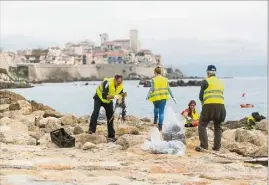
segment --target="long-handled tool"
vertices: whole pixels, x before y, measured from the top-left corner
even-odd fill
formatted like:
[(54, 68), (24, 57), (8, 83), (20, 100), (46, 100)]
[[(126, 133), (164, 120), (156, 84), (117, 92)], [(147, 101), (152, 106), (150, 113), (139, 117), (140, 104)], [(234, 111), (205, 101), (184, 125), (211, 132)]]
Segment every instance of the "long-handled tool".
[(119, 98), (118, 96), (113, 112), (113, 114), (110, 120), (109, 121), (110, 124), (112, 120), (113, 120), (115, 112), (117, 108), (121, 108), (121, 113), (119, 115), (118, 120), (122, 119), (121, 120), (123, 124), (124, 123), (126, 115), (126, 111), (127, 113), (126, 108), (127, 108), (125, 102), (125, 98), (127, 95), (126, 91), (125, 93), (121, 94)]

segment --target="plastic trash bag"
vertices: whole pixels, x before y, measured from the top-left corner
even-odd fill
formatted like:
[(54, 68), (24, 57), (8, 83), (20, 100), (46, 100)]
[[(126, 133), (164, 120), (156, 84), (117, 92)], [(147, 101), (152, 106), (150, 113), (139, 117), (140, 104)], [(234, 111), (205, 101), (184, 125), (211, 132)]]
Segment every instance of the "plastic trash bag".
[(176, 140), (185, 143), (185, 135), (184, 120), (178, 120), (172, 108), (171, 107), (167, 107), (165, 114), (162, 132), (163, 138), (166, 141), (172, 141)]
[(141, 146), (142, 150), (148, 151), (149, 153), (156, 154), (170, 154), (182, 156), (185, 154), (185, 147), (184, 143), (178, 140), (170, 141), (163, 141), (161, 138), (160, 132), (159, 132), (158, 128), (154, 127), (150, 130), (149, 135), (150, 140), (145, 141), (143, 145)]

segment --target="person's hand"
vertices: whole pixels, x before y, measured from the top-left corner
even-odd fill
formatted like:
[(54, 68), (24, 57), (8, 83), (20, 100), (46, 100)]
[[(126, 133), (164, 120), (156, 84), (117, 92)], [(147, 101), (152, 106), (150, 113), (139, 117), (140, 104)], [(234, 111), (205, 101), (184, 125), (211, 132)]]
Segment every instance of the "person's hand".
[(190, 121), (193, 119), (191, 117), (187, 117), (187, 120)]
[(172, 98), (175, 103), (176, 105), (177, 103), (177, 101), (175, 97)]
[(110, 99), (114, 99), (114, 96), (110, 95), (107, 95), (107, 99), (112, 100)]

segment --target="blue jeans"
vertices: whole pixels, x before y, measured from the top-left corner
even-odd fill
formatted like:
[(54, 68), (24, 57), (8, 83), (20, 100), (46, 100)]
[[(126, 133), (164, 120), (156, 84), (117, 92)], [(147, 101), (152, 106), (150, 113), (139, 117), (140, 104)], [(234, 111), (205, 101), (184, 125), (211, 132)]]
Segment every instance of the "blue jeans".
[(161, 100), (153, 102), (154, 106), (154, 117), (159, 117), (159, 120), (158, 125), (162, 125), (163, 124), (164, 116), (164, 111), (166, 103), (166, 100)]

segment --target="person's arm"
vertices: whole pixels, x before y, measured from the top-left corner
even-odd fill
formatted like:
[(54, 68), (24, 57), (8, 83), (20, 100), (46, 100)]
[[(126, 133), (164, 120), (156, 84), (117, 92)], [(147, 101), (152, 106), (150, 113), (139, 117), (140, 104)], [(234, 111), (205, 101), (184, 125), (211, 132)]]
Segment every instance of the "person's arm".
[(154, 81), (152, 79), (151, 84), (151, 86), (147, 95), (147, 98), (145, 99), (149, 99), (149, 98), (151, 94), (154, 90)]
[(204, 91), (208, 88), (208, 84), (206, 80), (202, 81), (202, 82), (200, 91), (199, 96), (200, 101), (203, 102)]

